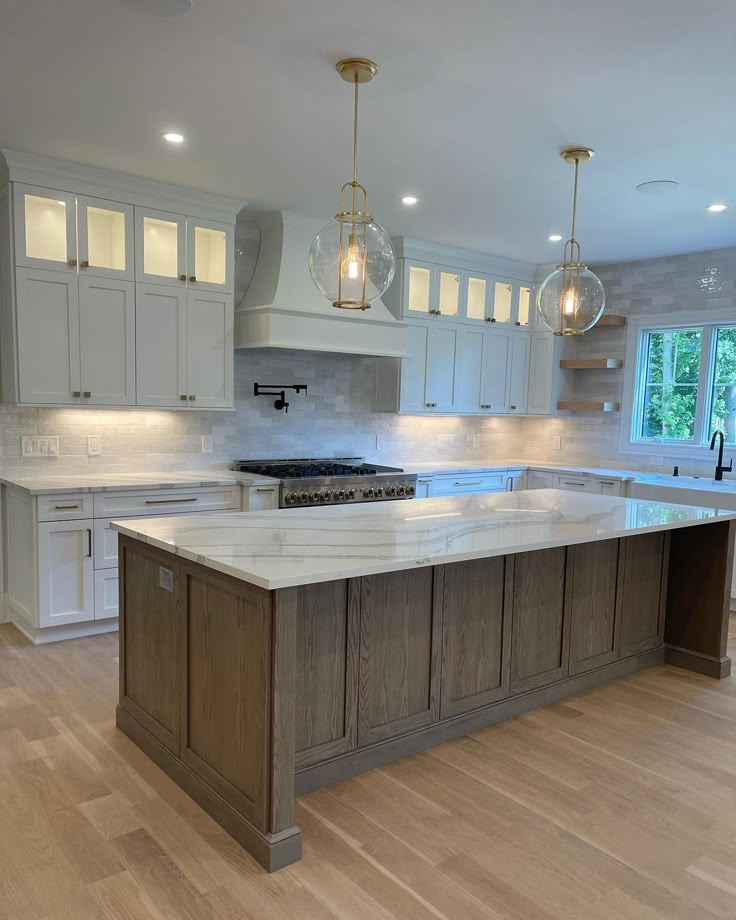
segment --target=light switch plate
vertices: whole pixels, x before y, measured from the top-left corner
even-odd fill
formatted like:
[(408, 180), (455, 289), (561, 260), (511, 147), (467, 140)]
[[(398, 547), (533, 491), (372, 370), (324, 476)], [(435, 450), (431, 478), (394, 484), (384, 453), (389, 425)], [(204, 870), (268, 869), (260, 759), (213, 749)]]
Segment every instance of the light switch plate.
[(97, 435), (87, 435), (87, 452), (88, 456), (102, 456), (101, 436)]
[(562, 436), (554, 436), (552, 440), (553, 440), (553, 449), (559, 451), (562, 447)]
[(59, 457), (59, 440), (58, 436), (21, 436), (21, 445), (22, 457), (27, 458), (38, 458)]
[(202, 453), (213, 453), (213, 435), (201, 435), (201, 449)]
[(381, 434), (376, 434), (376, 450), (383, 450), (384, 446), (384, 436)]

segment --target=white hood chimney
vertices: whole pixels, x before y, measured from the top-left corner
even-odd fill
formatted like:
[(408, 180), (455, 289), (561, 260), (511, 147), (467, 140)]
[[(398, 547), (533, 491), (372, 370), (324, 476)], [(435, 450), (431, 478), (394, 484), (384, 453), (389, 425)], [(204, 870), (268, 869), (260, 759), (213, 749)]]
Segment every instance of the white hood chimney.
[(308, 255), (312, 241), (324, 225), (323, 221), (283, 211), (275, 211), (258, 218), (261, 234), (259, 257), (251, 282), (235, 313), (235, 347), (239, 349), (271, 347), (394, 357), (406, 357), (405, 327), (378, 298), (367, 311), (338, 310), (318, 292), (309, 274)]

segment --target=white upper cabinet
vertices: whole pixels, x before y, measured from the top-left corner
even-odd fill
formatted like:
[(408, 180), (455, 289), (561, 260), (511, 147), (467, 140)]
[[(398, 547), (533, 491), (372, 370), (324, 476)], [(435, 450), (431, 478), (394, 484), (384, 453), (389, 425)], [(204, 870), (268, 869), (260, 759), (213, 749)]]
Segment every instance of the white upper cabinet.
[(136, 365), (137, 401), (139, 405), (183, 408), (189, 406), (186, 376), (186, 325), (187, 293), (185, 289), (155, 285), (138, 285), (136, 295)]
[(135, 214), (136, 281), (141, 282), (183, 286), (187, 283), (186, 245), (186, 218), (179, 214), (136, 207)]
[(428, 329), (427, 350), (427, 364), (425, 386), (425, 408), (431, 411), (440, 412), (452, 411), (455, 407), (455, 366), (458, 331), (451, 327), (433, 326)]
[(189, 289), (187, 296), (186, 325), (186, 374), (188, 403), (195, 408), (226, 408), (233, 406), (233, 366), (234, 352), (233, 329), (233, 300), (231, 296)]
[(74, 193), (20, 184), (14, 184), (14, 228), (16, 265), (76, 273), (77, 267), (76, 204)]
[(527, 411), (528, 375), (529, 367), (530, 345), (530, 336), (513, 332), (511, 336), (511, 354), (508, 397), (510, 413), (523, 414)]
[(531, 312), (533, 307), (533, 286), (523, 284), (518, 288), (517, 315), (516, 325), (523, 327), (530, 327), (532, 324)]
[(234, 249), (233, 227), (225, 224), (187, 218), (187, 278), (189, 285), (201, 290), (220, 292), (232, 292), (234, 283), (233, 253)]
[(85, 405), (108, 406), (133, 406), (136, 401), (135, 378), (135, 286), (132, 281), (82, 276), (79, 280), (79, 349), (80, 359), (81, 403)]
[(485, 330), (481, 329), (465, 328), (459, 331), (458, 335), (455, 392), (455, 411), (464, 414), (473, 414), (479, 412), (484, 408), (483, 374), (484, 351), (486, 336)]
[(133, 206), (91, 197), (77, 196), (77, 216), (80, 272), (99, 277), (134, 280)]
[(449, 268), (438, 266), (436, 272), (437, 281), (436, 290), (436, 301), (434, 315), (452, 319), (459, 317), (461, 313), (461, 302), (464, 298), (464, 274)]
[(468, 272), (466, 276), (466, 306), (465, 317), (468, 321), (477, 322), (489, 322), (492, 317), (492, 310), (489, 304), (492, 302), (492, 279), (488, 276), (480, 273)]
[(485, 334), (485, 344), (483, 361), (482, 384), (482, 409), (490, 414), (506, 414), (509, 410), (508, 394), (509, 390), (509, 374), (511, 355), (511, 334), (507, 331), (494, 329)]
[(433, 301), (436, 284), (435, 283), (436, 269), (433, 265), (418, 263), (411, 263), (407, 261), (403, 265), (403, 311), (406, 316), (412, 316), (427, 317), (436, 308)]
[(491, 317), (491, 321), (497, 323), (507, 325), (511, 325), (514, 320), (514, 283), (510, 281), (500, 280), (494, 280), (493, 284)]

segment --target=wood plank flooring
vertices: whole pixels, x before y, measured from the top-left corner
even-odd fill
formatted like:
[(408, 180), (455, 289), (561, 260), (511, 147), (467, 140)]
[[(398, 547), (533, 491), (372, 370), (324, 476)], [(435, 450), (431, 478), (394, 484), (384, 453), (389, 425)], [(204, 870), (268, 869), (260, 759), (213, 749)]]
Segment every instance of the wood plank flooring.
[[(33, 648), (10, 626), (0, 626), (0, 918), (10, 920), (382, 920), (723, 920), (736, 917), (736, 678), (719, 682), (670, 667), (659, 667), (303, 797), (297, 802), (296, 821), (304, 832), (305, 858), (301, 863), (270, 876), (113, 726), (117, 687), (117, 638), (109, 635)], [(732, 655), (736, 650), (736, 625), (732, 624)]]

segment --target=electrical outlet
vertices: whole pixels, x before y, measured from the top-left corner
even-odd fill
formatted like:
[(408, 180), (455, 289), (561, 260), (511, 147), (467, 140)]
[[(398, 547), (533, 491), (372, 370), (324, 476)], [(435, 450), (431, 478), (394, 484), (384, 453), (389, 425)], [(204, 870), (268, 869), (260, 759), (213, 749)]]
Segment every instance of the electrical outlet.
[(102, 454), (101, 436), (97, 435), (87, 435), (87, 452), (88, 456), (101, 456)]
[(649, 457), (649, 464), (656, 466), (664, 466), (664, 457), (660, 455), (653, 455)]
[(213, 453), (213, 435), (201, 435), (201, 449), (202, 453)]
[(376, 450), (384, 450), (384, 435), (380, 434), (376, 434)]
[(472, 447), (475, 448), (479, 448), (480, 446), (480, 435), (476, 433), (472, 435)]
[(561, 450), (562, 446), (562, 436), (554, 436), (552, 440), (553, 440), (553, 449), (557, 451)]
[(59, 457), (59, 440), (58, 436), (47, 436), (39, 437), (21, 436), (21, 447), (22, 457), (27, 458)]

